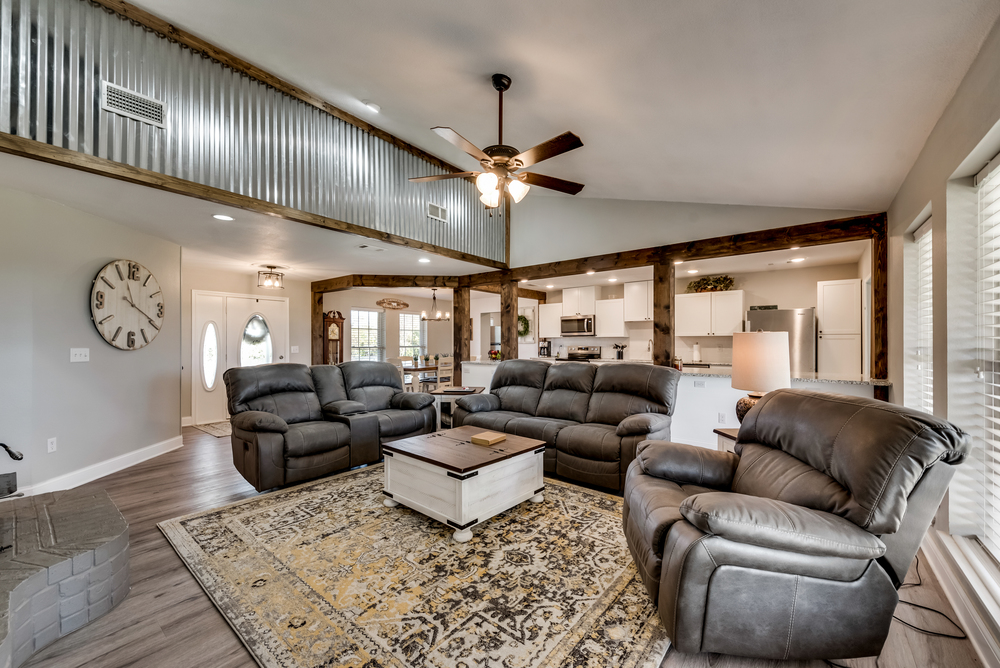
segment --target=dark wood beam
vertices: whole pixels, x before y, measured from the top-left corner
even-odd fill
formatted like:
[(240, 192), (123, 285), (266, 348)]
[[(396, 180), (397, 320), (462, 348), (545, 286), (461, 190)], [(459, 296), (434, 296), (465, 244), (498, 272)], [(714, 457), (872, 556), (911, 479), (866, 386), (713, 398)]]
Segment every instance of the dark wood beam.
[(500, 315), (501, 325), (501, 350), (502, 358), (506, 360), (517, 359), (518, 353), (517, 321), (518, 313), (518, 283), (511, 281), (507, 281), (501, 284), (501, 311)]
[(324, 293), (320, 292), (311, 292), (311, 362), (313, 365), (324, 364), (324, 312), (323, 307)]
[[(518, 291), (520, 297), (537, 300), (540, 303), (546, 303), (547, 297), (547, 293), (543, 291), (539, 291), (525, 288), (519, 286)], [(491, 284), (489, 285), (478, 285), (473, 289), (477, 291), (493, 294), (501, 294), (501, 284)]]
[(272, 216), (295, 222), (381, 241), (388, 244), (414, 249), (494, 268), (506, 268), (504, 263), (342, 221), (257, 199), (132, 166), (0, 132), (0, 152), (38, 160), (160, 190)]
[(470, 288), (458, 288), (454, 290), (452, 310), (453, 324), (454, 385), (463, 386), (462, 369), (462, 362), (471, 360), (471, 346), (472, 332)]
[(166, 39), (180, 44), (227, 67), (327, 113), (429, 163), (454, 173), (465, 171), (333, 105), (319, 97), (296, 86), (212, 44), (178, 28), (157, 16), (121, 0), (94, 0), (94, 2)]
[(674, 301), (676, 284), (675, 279), (675, 265), (671, 262), (654, 264), (653, 293), (653, 364), (667, 366), (671, 365), (674, 354), (674, 324), (675, 314)]

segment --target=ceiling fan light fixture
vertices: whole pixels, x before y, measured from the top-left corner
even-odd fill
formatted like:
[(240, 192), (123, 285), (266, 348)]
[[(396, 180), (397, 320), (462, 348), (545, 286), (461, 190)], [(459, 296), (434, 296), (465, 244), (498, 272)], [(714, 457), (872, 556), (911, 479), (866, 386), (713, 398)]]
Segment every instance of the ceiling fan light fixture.
[(517, 179), (512, 179), (507, 183), (507, 188), (515, 203), (519, 203), (527, 194), (531, 187)]
[(481, 195), (480, 200), (489, 208), (497, 208), (499, 205), (500, 191), (495, 189)]
[(496, 191), (497, 189), (499, 180), (497, 175), (492, 172), (482, 172), (476, 179), (476, 185), (481, 194), (486, 195), (492, 191)]

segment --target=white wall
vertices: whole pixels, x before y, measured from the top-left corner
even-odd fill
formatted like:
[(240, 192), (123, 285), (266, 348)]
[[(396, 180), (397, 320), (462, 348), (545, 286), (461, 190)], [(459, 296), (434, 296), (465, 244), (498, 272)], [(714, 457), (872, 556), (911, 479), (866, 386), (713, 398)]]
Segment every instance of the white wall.
[[(0, 472), (16, 471), (20, 488), (44, 484), (43, 489), (67, 488), (118, 469), (152, 453), (141, 449), (158, 445), (157, 452), (180, 445), (180, 373), (181, 361), (180, 246), (24, 192), (0, 188), (0, 285), (0, 312), (4, 320), (0, 333), (0, 440), (25, 454), (23, 462), (13, 462), (0, 454)], [(116, 350), (102, 339), (91, 321), (90, 298), (93, 279), (104, 265), (115, 259), (134, 259), (154, 273), (163, 291), (165, 314), (161, 331), (149, 345), (134, 351)], [(90, 348), (90, 363), (69, 363), (70, 347)], [(56, 436), (58, 451), (48, 454), (45, 440)], [(104, 468), (85, 470), (101, 463)]]
[(311, 364), (311, 312), (310, 308), (311, 286), (309, 281), (299, 281), (285, 277), (283, 290), (271, 290), (257, 287), (257, 273), (247, 274), (220, 270), (190, 263), (182, 260), (181, 293), (181, 353), (183, 369), (181, 376), (181, 403), (183, 415), (187, 417), (192, 415), (191, 395), (191, 378), (192, 356), (191, 352), (192, 290), (202, 290), (254, 295), (285, 297), (289, 299), (289, 346), (299, 346), (299, 353), (290, 353), (289, 362)]
[[(345, 359), (350, 360), (350, 308), (382, 309), (375, 303), (382, 298), (399, 298), (410, 305), (402, 311), (387, 311), (385, 320), (387, 357), (398, 357), (399, 349), (399, 312), (419, 314), (423, 311), (431, 312), (431, 298), (419, 298), (397, 293), (356, 289), (324, 294), (324, 312), (332, 310), (340, 311), (345, 317), (344, 331), (345, 341)], [(453, 322), (449, 321), (427, 322), (427, 353), (431, 355), (438, 354), (453, 354)], [(438, 310), (445, 312), (453, 312), (452, 302), (438, 298)]]
[[(516, 267), (721, 236), (852, 216), (871, 212), (722, 205), (675, 202), (638, 201), (536, 195), (519, 202), (511, 219), (511, 266)], [(726, 186), (720, 181), (720, 189)]]

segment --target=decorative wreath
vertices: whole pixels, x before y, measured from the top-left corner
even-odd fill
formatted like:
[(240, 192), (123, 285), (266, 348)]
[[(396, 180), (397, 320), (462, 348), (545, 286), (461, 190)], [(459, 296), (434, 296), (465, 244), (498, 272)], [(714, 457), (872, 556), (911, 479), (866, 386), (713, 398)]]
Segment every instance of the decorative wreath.
[(518, 336), (523, 337), (527, 336), (530, 332), (530, 322), (528, 318), (523, 315), (518, 315)]

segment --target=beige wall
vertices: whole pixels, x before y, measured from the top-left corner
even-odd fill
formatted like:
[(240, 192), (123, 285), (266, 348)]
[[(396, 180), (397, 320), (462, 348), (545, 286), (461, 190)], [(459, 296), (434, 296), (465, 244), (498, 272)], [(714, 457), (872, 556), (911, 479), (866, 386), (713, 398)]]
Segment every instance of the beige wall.
[(183, 415), (187, 417), (192, 415), (191, 397), (192, 339), (192, 290), (203, 290), (241, 294), (285, 297), (289, 299), (289, 347), (298, 346), (299, 352), (290, 354), (289, 362), (310, 364), (310, 317), (310, 282), (285, 278), (283, 290), (277, 291), (257, 287), (257, 273), (238, 273), (182, 262), (181, 295), (181, 356), (183, 368), (181, 375), (181, 403)]
[[(0, 187), (0, 319), (0, 440), (25, 454), (23, 462), (13, 462), (0, 453), (0, 472), (16, 471), (20, 488), (79, 474), (84, 468), (132, 454), (146, 447), (178, 440), (180, 435), (180, 246), (88, 214), (23, 192)], [(133, 259), (153, 272), (163, 291), (165, 314), (161, 331), (150, 344), (136, 351), (121, 351), (104, 342), (91, 321), (90, 297), (92, 282), (102, 266), (115, 259)], [(70, 348), (89, 348), (89, 363), (69, 363)], [(48, 453), (46, 440), (57, 437), (57, 452)]]
[[(432, 302), (430, 296), (426, 298), (413, 297), (390, 291), (383, 292), (361, 289), (356, 289), (324, 294), (324, 312), (337, 309), (345, 316), (345, 357), (350, 360), (350, 308), (382, 309), (375, 303), (382, 298), (398, 298), (410, 305), (402, 311), (387, 311), (385, 320), (387, 357), (397, 357), (399, 352), (399, 318), (397, 314), (401, 312), (413, 313), (430, 312)], [(427, 322), (427, 353), (431, 355), (438, 354), (453, 354), (453, 322), (449, 321)], [(452, 312), (452, 302), (438, 297), (438, 310), (445, 312)]]

